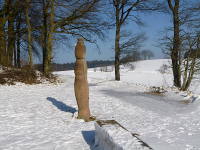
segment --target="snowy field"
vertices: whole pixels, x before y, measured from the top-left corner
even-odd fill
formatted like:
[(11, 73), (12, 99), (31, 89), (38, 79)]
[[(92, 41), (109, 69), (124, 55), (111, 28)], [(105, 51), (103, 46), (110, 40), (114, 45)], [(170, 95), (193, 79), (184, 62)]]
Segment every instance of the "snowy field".
[[(121, 72), (121, 81), (118, 82), (114, 81), (114, 72), (101, 72), (97, 69), (96, 73), (93, 68), (88, 70), (88, 78), (90, 89), (90, 108), (93, 115), (100, 119), (114, 119), (133, 133), (139, 134), (139, 137), (151, 146), (154, 150), (200, 150), (200, 82), (197, 78), (192, 84), (191, 90), (194, 94), (187, 92), (179, 92), (172, 88), (172, 76), (170, 70), (163, 74), (158, 71), (163, 64), (169, 64), (169, 60), (160, 59), (162, 60), (152, 60), (142, 61), (135, 63), (135, 70), (131, 70), (126, 67), (122, 67)], [(55, 72), (64, 82), (57, 85), (49, 84), (31, 85), (25, 85), (19, 84), (12, 86), (0, 86), (0, 150), (91, 150), (96, 150), (94, 144), (94, 122), (85, 123), (81, 120), (75, 119), (77, 108), (73, 90), (74, 75), (73, 71)], [(149, 86), (163, 86), (167, 91), (164, 96), (148, 94)], [(191, 103), (184, 103), (188, 101)]]

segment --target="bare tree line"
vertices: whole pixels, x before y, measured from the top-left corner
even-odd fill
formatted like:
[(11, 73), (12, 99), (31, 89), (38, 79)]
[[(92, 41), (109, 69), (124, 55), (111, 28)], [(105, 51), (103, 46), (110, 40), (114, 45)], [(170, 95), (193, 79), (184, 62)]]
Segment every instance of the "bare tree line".
[(3, 0), (0, 4), (0, 64), (6, 66), (10, 66), (21, 67), (21, 54), (23, 50), (27, 51), (28, 59), (27, 59), (29, 67), (32, 67), (33, 63), (33, 54), (38, 54), (42, 53), (43, 63), (43, 72), (47, 77), (51, 72), (51, 65), (53, 56), (53, 47), (56, 41), (68, 39), (72, 37), (80, 36), (91, 42), (94, 42), (94, 38), (92, 38), (92, 35), (95, 36), (103, 37), (103, 28), (107, 28), (107, 24), (99, 17), (100, 13), (99, 12), (101, 7), (100, 4), (100, 0), (77, 0), (73, 1), (67, 0), (27, 0), (23, 1), (17, 0)]
[[(130, 55), (131, 51), (136, 51), (141, 48), (141, 44), (145, 37), (144, 35), (133, 35), (128, 33), (124, 36), (123, 28), (130, 22), (142, 25), (143, 23), (138, 13), (153, 13), (157, 11), (170, 14), (172, 22), (172, 28), (168, 29), (169, 35), (165, 36), (162, 45), (168, 52), (172, 61), (172, 66), (174, 81), (174, 85), (182, 90), (186, 90), (189, 86), (194, 75), (198, 70), (199, 62), (199, 37), (200, 33), (199, 29), (200, 25), (200, 3), (195, 1), (171, 0), (107, 0), (37, 0), (26, 0), (22, 1), (18, 0), (0, 0), (0, 64), (7, 66), (21, 67), (22, 53), (25, 51), (27, 55), (26, 59), (30, 68), (32, 68), (35, 55), (42, 54), (43, 66), (43, 72), (47, 77), (51, 72), (51, 67), (53, 56), (53, 50), (56, 46), (55, 43), (71, 39), (73, 37), (81, 37), (90, 42), (95, 43), (96, 39), (99, 38), (103, 39), (105, 35), (105, 31), (115, 26), (115, 40), (114, 44), (115, 56), (115, 79), (120, 81), (120, 68), (121, 60), (125, 53)], [(145, 56), (148, 51), (143, 51)]]

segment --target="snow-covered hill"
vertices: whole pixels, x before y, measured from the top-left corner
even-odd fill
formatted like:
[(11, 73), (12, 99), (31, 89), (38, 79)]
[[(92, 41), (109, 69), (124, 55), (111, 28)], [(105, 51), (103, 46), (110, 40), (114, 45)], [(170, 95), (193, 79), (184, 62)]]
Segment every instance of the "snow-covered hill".
[(147, 71), (145, 72), (151, 71), (149, 72), (154, 71), (158, 71), (164, 64), (169, 65), (170, 65), (170, 60), (168, 59), (154, 59), (156, 60), (151, 60), (139, 61), (132, 64), (135, 64), (135, 70), (138, 71)]
[[(92, 114), (99, 119), (114, 119), (133, 133), (139, 134), (139, 137), (156, 150), (200, 150), (200, 101), (197, 95), (193, 96), (197, 99), (192, 103), (184, 103), (193, 98), (185, 93), (179, 93), (168, 87), (172, 86), (172, 75), (169, 70), (164, 74), (158, 71), (163, 64), (169, 64), (169, 60), (154, 60), (140, 61), (134, 64), (136, 70), (131, 70), (126, 67), (122, 67), (121, 74), (121, 82), (114, 81), (114, 72), (102, 72), (98, 70), (89, 69), (88, 73), (88, 77), (90, 89), (90, 106)], [(63, 72), (54, 72), (62, 78), (63, 83), (56, 85), (49, 84), (31, 85), (26, 85), (20, 84), (12, 86), (0, 86), (0, 149), (3, 150), (84, 150), (96, 150), (94, 146), (94, 122), (86, 123), (80, 120), (75, 119), (77, 107), (73, 91), (74, 74), (73, 71), (65, 71)], [(169, 91), (162, 95), (152, 95), (149, 91), (149, 86), (163, 86)], [(196, 94), (200, 94), (200, 82), (196, 79), (191, 88)]]

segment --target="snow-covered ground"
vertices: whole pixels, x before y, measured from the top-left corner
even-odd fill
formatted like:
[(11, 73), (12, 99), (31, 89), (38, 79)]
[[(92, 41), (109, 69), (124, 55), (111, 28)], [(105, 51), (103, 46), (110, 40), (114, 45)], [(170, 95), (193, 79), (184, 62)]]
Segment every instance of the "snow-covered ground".
[[(169, 70), (164, 75), (158, 71), (163, 64), (168, 64), (170, 60), (150, 60), (137, 62), (135, 65), (135, 70), (131, 71), (125, 67), (121, 72), (121, 81), (118, 82), (114, 81), (114, 72), (102, 72), (98, 71), (94, 72), (94, 69), (88, 69), (88, 77), (90, 89), (90, 108), (93, 115), (100, 119), (114, 119), (129, 130), (130, 132), (139, 134), (139, 137), (156, 150), (200, 150), (200, 100), (198, 95), (200, 95), (200, 82), (197, 78), (192, 84), (191, 91), (196, 94), (188, 96), (186, 93), (181, 93), (169, 88), (172, 84), (172, 76)], [(73, 90), (74, 75), (73, 71), (65, 71), (63, 72), (56, 72), (64, 82), (57, 85), (48, 84), (32, 85), (24, 85), (20, 84), (12, 86), (0, 86), (0, 150), (84, 150), (95, 149), (94, 145), (94, 122), (90, 122), (86, 123), (80, 120), (75, 119), (77, 108)], [(164, 86), (169, 91), (163, 96), (148, 94), (149, 86)], [(186, 104), (185, 101), (191, 98), (196, 100), (192, 103)]]

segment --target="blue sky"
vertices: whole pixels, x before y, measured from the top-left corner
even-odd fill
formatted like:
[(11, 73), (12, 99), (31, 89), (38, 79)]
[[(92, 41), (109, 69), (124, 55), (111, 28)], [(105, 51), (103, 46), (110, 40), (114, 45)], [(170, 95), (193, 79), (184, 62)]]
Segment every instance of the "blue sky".
[[(154, 52), (155, 58), (162, 58), (164, 57), (160, 48), (156, 46), (159, 44), (159, 39), (162, 37), (164, 28), (169, 27), (171, 24), (170, 18), (168, 14), (160, 13), (154, 13), (150, 14), (143, 14), (142, 17), (145, 24), (145, 26), (139, 26), (133, 23), (128, 24), (124, 29), (130, 31), (134, 33), (145, 32), (148, 39), (144, 42), (144, 49), (146, 49), (150, 50)], [(114, 58), (114, 52), (113, 50), (115, 34), (115, 28), (113, 28), (113, 29), (107, 32), (107, 38), (102, 41), (98, 40), (98, 44), (100, 48), (100, 53), (99, 51), (94, 44), (91, 44), (87, 42), (85, 42), (86, 47), (87, 51), (87, 60), (110, 60)], [(71, 41), (72, 45), (73, 46), (69, 47), (62, 45), (58, 48), (56, 50), (54, 53), (54, 62), (59, 63), (64, 63), (73, 62), (75, 61), (74, 52), (74, 47), (76, 43), (76, 41)]]

